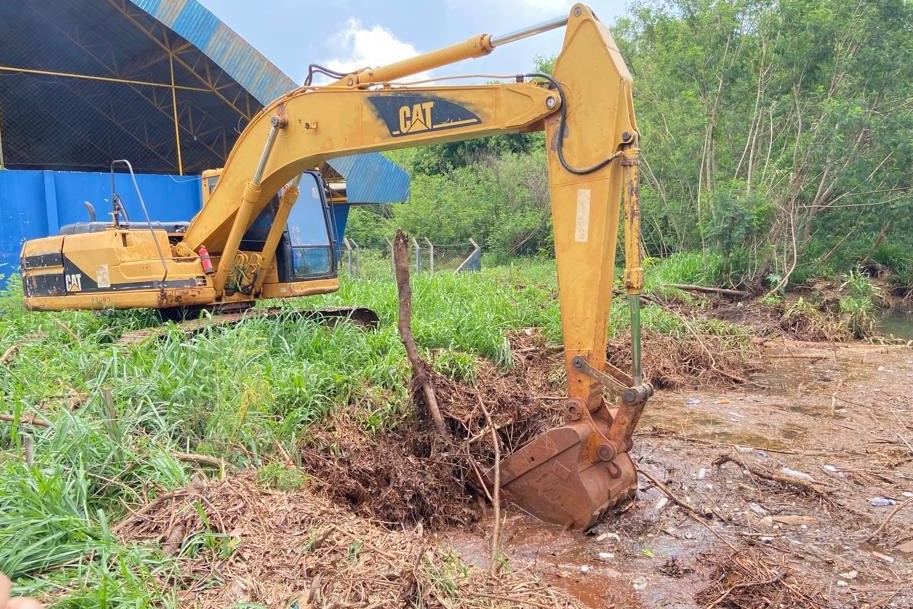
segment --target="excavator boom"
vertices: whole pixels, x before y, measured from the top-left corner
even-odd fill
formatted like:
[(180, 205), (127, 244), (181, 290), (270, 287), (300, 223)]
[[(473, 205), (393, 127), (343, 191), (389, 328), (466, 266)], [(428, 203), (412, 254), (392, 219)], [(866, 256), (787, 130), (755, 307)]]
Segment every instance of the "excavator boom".
[[(288, 282), (275, 269), (281, 262), (288, 267), (293, 254), (278, 256), (278, 245), (291, 238), (285, 226), (297, 198), (322, 198), (319, 179), (307, 173), (334, 157), (527, 131), (545, 130), (568, 387), (567, 424), (545, 433), (503, 461), (501, 482), (508, 497), (543, 519), (582, 529), (636, 489), (636, 472), (629, 456), (632, 432), (653, 389), (641, 379), (637, 360), (633, 377), (608, 365), (605, 352), (617, 237), (623, 204), (627, 230), (625, 285), (633, 303), (643, 282), (639, 259), (638, 134), (633, 107), (631, 77), (609, 31), (585, 5), (576, 4), (568, 17), (501, 37), (483, 36), (399, 63), (349, 74), (328, 86), (302, 86), (264, 107), (239, 137), (201, 211), (184, 230), (168, 233), (150, 226), (136, 231), (117, 226), (98, 235), (82, 234), (27, 243), (22, 256), (28, 306), (35, 308), (99, 308), (106, 306), (228, 305), (268, 296), (289, 296), (335, 289), (335, 276)], [(405, 86), (394, 81), (415, 73), (491, 52), (496, 46), (564, 24), (566, 35), (552, 75), (518, 75), (516, 82), (466, 86)], [(79, 258), (85, 267), (97, 266), (107, 285), (124, 284), (88, 296), (75, 289), (47, 295), (38, 288), (59, 270), (41, 262), (65, 265)], [(273, 221), (262, 232), (253, 251), (251, 234), (265, 216)], [(604, 396), (610, 386), (621, 398), (610, 410)]]

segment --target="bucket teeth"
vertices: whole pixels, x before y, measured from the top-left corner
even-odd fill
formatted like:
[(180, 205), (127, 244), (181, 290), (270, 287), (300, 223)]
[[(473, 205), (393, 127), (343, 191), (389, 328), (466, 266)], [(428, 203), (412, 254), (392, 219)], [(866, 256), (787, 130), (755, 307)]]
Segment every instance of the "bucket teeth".
[(583, 447), (593, 429), (586, 423), (575, 423), (550, 430), (535, 438), (503, 461), (500, 468), (502, 489), (508, 500), (544, 521), (575, 529), (590, 528), (608, 509), (633, 496), (636, 489), (637, 476), (635, 466), (627, 454), (623, 453), (608, 462), (600, 461), (593, 463), (583, 457)]

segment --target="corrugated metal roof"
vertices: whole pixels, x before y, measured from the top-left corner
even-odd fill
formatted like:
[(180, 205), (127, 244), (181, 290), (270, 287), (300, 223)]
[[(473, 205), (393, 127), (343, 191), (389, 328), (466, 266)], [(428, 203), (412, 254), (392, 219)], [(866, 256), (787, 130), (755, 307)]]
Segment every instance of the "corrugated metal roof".
[[(264, 105), (298, 86), (296, 82), (282, 71), (235, 32), (195, 0), (130, 0), (134, 4), (145, 11), (202, 51), (234, 80)], [(347, 180), (348, 201), (366, 203), (390, 203), (407, 200), (409, 191), (409, 177), (404, 171), (381, 155), (376, 153), (333, 159), (328, 163)]]
[[(113, 159), (128, 158), (139, 173), (192, 174), (223, 164), (236, 140), (238, 130), (267, 103), (296, 87), (295, 82), (195, 0), (0, 0), (0, 122), (4, 165), (10, 169), (50, 169), (104, 171)], [(402, 171), (378, 155), (368, 155), (373, 161), (355, 164), (332, 161), (363, 203), (406, 199), (408, 192), (405, 186), (394, 193), (391, 185), (405, 185)]]
[[(407, 173), (379, 154), (365, 154), (337, 158), (330, 161), (331, 166), (342, 175), (347, 177), (347, 200), (352, 203), (390, 203), (401, 202), (408, 196), (409, 182), (409, 177)], [(359, 176), (356, 180), (349, 179), (348, 176)], [(392, 172), (391, 166), (397, 170)]]
[(133, 4), (145, 11), (202, 51), (230, 76), (264, 105), (296, 87), (297, 83), (283, 72), (246, 41), (195, 0), (130, 0)]

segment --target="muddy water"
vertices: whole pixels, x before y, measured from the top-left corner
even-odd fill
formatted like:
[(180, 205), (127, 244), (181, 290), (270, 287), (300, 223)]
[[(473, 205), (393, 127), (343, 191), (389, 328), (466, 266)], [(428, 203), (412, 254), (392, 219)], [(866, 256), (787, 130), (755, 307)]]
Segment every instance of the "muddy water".
[(913, 308), (896, 307), (888, 310), (878, 324), (878, 330), (883, 333), (887, 334), (891, 334), (897, 337), (909, 340), (913, 339)]
[[(913, 351), (902, 347), (785, 343), (765, 353), (766, 372), (751, 378), (754, 385), (727, 389), (660, 393), (651, 402), (639, 429), (634, 454), (639, 468), (661, 478), (680, 498), (715, 515), (707, 526), (697, 523), (643, 478), (636, 502), (625, 512), (608, 517), (589, 534), (561, 531), (510, 510), (502, 530), (506, 569), (539, 575), (545, 583), (569, 593), (589, 607), (696, 609), (707, 605), (694, 600), (708, 588), (716, 598), (717, 569), (726, 567), (735, 549), (757, 552), (760, 543), (779, 560), (789, 559), (793, 575), (806, 590), (828, 590), (834, 607), (858, 607), (866, 594), (878, 595), (879, 586), (897, 586), (898, 580), (913, 581), (913, 561), (894, 549), (904, 538), (903, 527), (913, 530), (913, 514), (897, 513), (895, 529), (876, 544), (859, 544), (886, 516), (885, 509), (868, 505), (868, 497), (887, 496), (902, 501), (901, 491), (913, 491), (913, 464), (908, 459), (913, 432)], [(771, 472), (792, 471), (830, 484), (830, 504), (792, 489), (763, 483), (734, 464), (714, 466), (714, 459), (727, 454)], [(475, 532), (458, 531), (440, 534), (441, 544), (482, 569), (489, 565), (491, 514)], [(811, 518), (813, 525), (762, 525), (764, 515)], [(913, 592), (902, 595), (887, 607), (913, 607)]]

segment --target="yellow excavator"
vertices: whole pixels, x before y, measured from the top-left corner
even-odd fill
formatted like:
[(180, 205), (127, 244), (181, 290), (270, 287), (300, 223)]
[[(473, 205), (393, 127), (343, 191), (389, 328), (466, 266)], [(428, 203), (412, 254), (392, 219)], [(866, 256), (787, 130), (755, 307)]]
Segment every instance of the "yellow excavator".
[[(633, 494), (638, 481), (630, 453), (634, 428), (654, 388), (642, 379), (640, 364), (639, 295), (643, 281), (639, 250), (639, 137), (633, 108), (631, 76), (609, 30), (583, 4), (576, 4), (566, 17), (502, 36), (479, 35), (464, 42), (383, 67), (356, 71), (322, 87), (307, 83), (266, 106), (241, 133), (223, 168), (203, 174), (204, 207), (188, 224), (131, 223), (114, 196), (111, 223), (87, 222), (65, 227), (64, 234), (25, 242), (21, 256), (26, 306), (35, 310), (131, 308), (242, 307), (262, 299), (326, 293), (337, 289), (335, 250), (329, 231), (327, 187), (316, 168), (332, 157), (520, 132), (545, 130), (568, 392), (565, 423), (536, 438), (502, 461), (499, 478), (506, 497), (544, 520), (573, 528), (588, 528), (610, 508)], [(509, 42), (562, 26), (566, 27), (564, 42), (552, 74), (518, 75), (509, 82), (461, 86), (402, 84), (402, 78), (462, 60), (482, 56)], [(606, 362), (607, 326), (612, 294), (616, 240), (622, 208), (625, 226), (625, 284), (632, 313), (633, 371), (629, 374)], [(613, 390), (614, 404), (606, 404), (606, 389)]]

